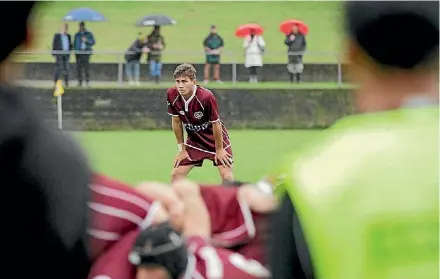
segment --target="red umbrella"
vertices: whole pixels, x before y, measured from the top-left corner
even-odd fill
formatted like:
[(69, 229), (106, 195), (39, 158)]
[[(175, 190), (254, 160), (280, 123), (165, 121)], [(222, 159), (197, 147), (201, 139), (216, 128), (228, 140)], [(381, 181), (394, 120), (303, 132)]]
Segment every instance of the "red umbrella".
[(251, 34), (252, 33), (255, 35), (259, 35), (263, 34), (264, 30), (263, 29), (260, 25), (256, 24), (246, 24), (239, 26), (236, 30), (235, 35), (238, 37), (245, 37)]
[(280, 27), (280, 31), (286, 34), (287, 35), (291, 33), (292, 31), (292, 27), (295, 25), (297, 25), (300, 33), (304, 34), (302, 35), (307, 35), (309, 29), (307, 25), (301, 21), (300, 20), (290, 19), (291, 20), (287, 20), (281, 23)]

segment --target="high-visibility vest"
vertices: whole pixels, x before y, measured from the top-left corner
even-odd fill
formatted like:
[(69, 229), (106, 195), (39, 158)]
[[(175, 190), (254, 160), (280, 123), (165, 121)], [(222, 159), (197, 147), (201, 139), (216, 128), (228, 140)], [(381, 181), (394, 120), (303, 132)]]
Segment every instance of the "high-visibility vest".
[(439, 118), (438, 107), (403, 109), (395, 111), (348, 117), (327, 131), (325, 137), (320, 144), (306, 150), (286, 165), (284, 186), (297, 211), (311, 255), (312, 263), (318, 279), (439, 279)]

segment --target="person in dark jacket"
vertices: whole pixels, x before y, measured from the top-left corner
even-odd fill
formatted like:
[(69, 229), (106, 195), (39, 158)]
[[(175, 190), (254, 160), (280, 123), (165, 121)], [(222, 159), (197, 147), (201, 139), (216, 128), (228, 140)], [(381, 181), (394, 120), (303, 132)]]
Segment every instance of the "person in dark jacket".
[(209, 83), (211, 65), (213, 68), (213, 77), (215, 82), (221, 83), (220, 74), (220, 60), (221, 52), (224, 47), (224, 41), (218, 33), (216, 25), (211, 25), (210, 33), (203, 42), (204, 49), (206, 54), (206, 61), (204, 69), (204, 82), (205, 84)]
[(130, 84), (140, 84), (140, 61), (143, 51), (145, 45), (144, 40), (141, 33), (139, 33), (137, 38), (128, 49), (125, 55), (126, 64), (125, 67), (127, 78)]
[(89, 188), (90, 174), (87, 160), (77, 143), (66, 133), (48, 127), (38, 103), (25, 88), (20, 89), (13, 87), (9, 69), (13, 66), (11, 54), (15, 49), (30, 47), (31, 43), (33, 23), (29, 17), (36, 2), (26, 1), (0, 1), (0, 25), (9, 27), (3, 30), (0, 51), (0, 178), (2, 185), (2, 194), (3, 200), (0, 205), (2, 227), (0, 234), (2, 241), (2, 252), (5, 256), (2, 262), (1, 277), (60, 279), (86, 279), (90, 266), (90, 259), (87, 240)]
[(72, 49), (72, 43), (70, 34), (68, 32), (68, 24), (63, 24), (60, 33), (54, 34), (52, 45), (52, 50), (55, 52), (65, 52), (63, 53), (52, 53), (56, 60), (54, 78), (54, 82), (58, 82), (57, 81), (62, 74), (64, 76), (65, 86), (68, 87), (69, 77), (69, 73), (70, 53)]
[(147, 61), (149, 64), (150, 75), (154, 78), (156, 83), (159, 83), (160, 78), (162, 70), (162, 62), (161, 64), (162, 52), (165, 47), (165, 42), (164, 38), (160, 33), (160, 26), (155, 26), (151, 34), (147, 38), (147, 46), (149, 50), (147, 58)]
[[(80, 21), (79, 27), (79, 31), (75, 34), (74, 41), (74, 50), (80, 52), (91, 52), (93, 47), (96, 42), (93, 33), (85, 29), (85, 23)], [(77, 70), (78, 86), (82, 86), (83, 82), (83, 72), (84, 72), (86, 84), (89, 85), (90, 79), (89, 71), (90, 59), (91, 53), (76, 53), (76, 64)]]
[(294, 82), (296, 77), (296, 81), (298, 84), (301, 80), (301, 75), (303, 71), (304, 67), (303, 62), (303, 53), (306, 49), (306, 39), (304, 35), (299, 30), (298, 25), (293, 25), (291, 33), (287, 35), (285, 41), (285, 45), (288, 46), (288, 63), (287, 67), (290, 74), (290, 78), (291, 82)]

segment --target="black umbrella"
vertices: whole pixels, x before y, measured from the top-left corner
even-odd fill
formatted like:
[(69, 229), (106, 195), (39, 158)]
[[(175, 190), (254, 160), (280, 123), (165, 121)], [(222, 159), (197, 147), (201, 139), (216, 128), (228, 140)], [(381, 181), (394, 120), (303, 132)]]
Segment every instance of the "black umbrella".
[(139, 27), (146, 26), (157, 26), (172, 25), (176, 24), (176, 21), (169, 17), (165, 15), (161, 15), (159, 14), (157, 15), (149, 15), (144, 17), (136, 22), (136, 26), (141, 26)]

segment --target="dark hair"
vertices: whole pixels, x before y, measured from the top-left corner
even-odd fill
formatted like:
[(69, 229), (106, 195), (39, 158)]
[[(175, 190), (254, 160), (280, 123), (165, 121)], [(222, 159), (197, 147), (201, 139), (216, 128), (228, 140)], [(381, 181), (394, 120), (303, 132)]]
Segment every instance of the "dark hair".
[(196, 78), (196, 70), (192, 64), (185, 63), (176, 67), (176, 68), (174, 72), (173, 77), (175, 79), (179, 77), (187, 77), (191, 79), (191, 80), (195, 80)]
[[(350, 1), (345, 4), (346, 16), (346, 26), (348, 33), (355, 42), (377, 63), (386, 67), (409, 69), (432, 64), (438, 56), (439, 34), (439, 1)], [(420, 33), (420, 37), (415, 35)]]
[(28, 21), (36, 2), (34, 1), (19, 1), (15, 2), (5, 1), (0, 1), (0, 9), (4, 15), (0, 17), (0, 24), (3, 26), (13, 26), (13, 28), (6, 28), (2, 31), (4, 39), (0, 48), (0, 62), (4, 61), (14, 50), (26, 40), (28, 33)]

